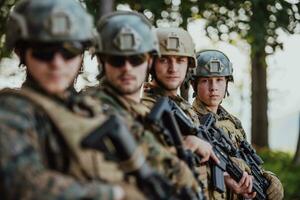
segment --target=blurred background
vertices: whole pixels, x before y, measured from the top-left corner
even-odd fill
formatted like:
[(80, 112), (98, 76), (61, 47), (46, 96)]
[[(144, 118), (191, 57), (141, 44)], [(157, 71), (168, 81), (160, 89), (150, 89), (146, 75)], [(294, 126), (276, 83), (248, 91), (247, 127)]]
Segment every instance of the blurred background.
[[(149, 18), (155, 26), (179, 26), (188, 30), (194, 39), (197, 51), (205, 49), (217, 49), (226, 53), (233, 64), (235, 82), (229, 86), (230, 96), (224, 100), (223, 104), (226, 109), (240, 119), (247, 134), (247, 138), (256, 148), (265, 161), (265, 167), (279, 175), (285, 187), (285, 199), (300, 200), (300, 146), (299, 138), (300, 108), (300, 26), (299, 0), (251, 0), (247, 1), (231, 0), (213, 0), (209, 1), (201, 0), (153, 0), (149, 1), (143, 0), (79, 0), (95, 18), (95, 21), (105, 14), (117, 9), (124, 10), (135, 10), (141, 12)], [(10, 11), (17, 0), (0, 0), (0, 89), (6, 87), (20, 87), (26, 76), (25, 69), (18, 67), (19, 62), (16, 56), (3, 48), (5, 37), (5, 22)], [(85, 86), (97, 84), (96, 76), (98, 72), (96, 61), (92, 59), (87, 52), (85, 56), (84, 71), (77, 80), (75, 87), (79, 90)], [(192, 89), (188, 91), (180, 91), (188, 100), (192, 101)]]

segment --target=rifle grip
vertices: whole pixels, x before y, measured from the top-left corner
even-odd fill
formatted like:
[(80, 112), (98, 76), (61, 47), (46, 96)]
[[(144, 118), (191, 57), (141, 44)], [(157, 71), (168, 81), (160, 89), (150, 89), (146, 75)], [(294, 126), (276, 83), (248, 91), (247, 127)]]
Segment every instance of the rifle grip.
[(212, 178), (214, 189), (221, 193), (224, 193), (225, 191), (225, 186), (223, 170), (218, 167), (217, 165), (213, 165), (212, 170)]

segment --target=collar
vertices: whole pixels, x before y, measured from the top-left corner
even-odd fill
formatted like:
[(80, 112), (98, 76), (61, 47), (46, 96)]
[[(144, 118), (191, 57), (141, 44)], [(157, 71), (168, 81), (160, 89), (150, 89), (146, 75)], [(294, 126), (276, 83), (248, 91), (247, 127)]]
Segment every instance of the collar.
[(219, 120), (223, 119), (227, 119), (231, 118), (231, 116), (225, 109), (225, 108), (220, 105), (219, 106), (217, 110), (217, 113), (213, 113), (205, 104), (197, 98), (196, 97), (192, 104), (194, 108), (194, 109), (198, 114), (203, 115), (210, 113), (210, 112), (214, 114), (215, 118)]

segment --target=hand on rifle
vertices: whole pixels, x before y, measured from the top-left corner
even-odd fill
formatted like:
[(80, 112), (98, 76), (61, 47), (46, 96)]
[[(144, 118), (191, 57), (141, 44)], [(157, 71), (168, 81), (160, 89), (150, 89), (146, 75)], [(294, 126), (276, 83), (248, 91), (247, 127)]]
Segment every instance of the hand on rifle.
[(242, 195), (243, 197), (248, 199), (252, 199), (256, 196), (256, 192), (253, 192), (252, 189), (253, 181), (253, 177), (250, 175), (245, 171), (244, 170), (243, 176), (239, 182), (237, 182), (232, 178), (230, 176), (226, 171), (224, 174), (224, 178), (226, 186), (236, 194)]
[(220, 162), (218, 158), (213, 151), (212, 146), (207, 142), (203, 140), (196, 136), (192, 135), (187, 135), (189, 136), (185, 136), (183, 140), (183, 144), (185, 148), (190, 150), (195, 153), (201, 156), (201, 163), (207, 162), (210, 158), (211, 159), (215, 162), (218, 163)]

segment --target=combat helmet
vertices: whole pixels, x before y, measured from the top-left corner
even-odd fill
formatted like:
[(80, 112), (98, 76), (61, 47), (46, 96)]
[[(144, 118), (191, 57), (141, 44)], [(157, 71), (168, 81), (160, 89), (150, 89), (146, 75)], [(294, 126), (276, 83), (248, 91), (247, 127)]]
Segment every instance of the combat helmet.
[(205, 51), (201, 51), (196, 54), (197, 60), (197, 67), (193, 70), (192, 75), (194, 79), (198, 77), (205, 77), (222, 76), (227, 77), (228, 82), (229, 81), (233, 81), (233, 71), (232, 64), (229, 59), (223, 52), (216, 50), (203, 50)]
[(6, 43), (6, 47), (10, 50), (16, 46), (17, 42), (21, 41), (40, 42), (54, 42), (77, 41), (82, 43), (84, 42), (91, 41), (93, 37), (93, 22), (92, 18), (83, 8), (79, 3), (73, 0), (21, 0), (15, 7), (11, 13), (7, 24)]
[(96, 49), (96, 54), (104, 54), (120, 56), (126, 56), (130, 55), (146, 53), (150, 53), (159, 54), (159, 50), (157, 37), (154, 32), (151, 24), (147, 18), (143, 15), (139, 13), (130, 11), (115, 11), (101, 18), (97, 25), (97, 30), (99, 34)]
[(168, 55), (183, 56), (187, 56), (189, 59), (189, 67), (193, 68), (196, 67), (195, 46), (193, 41), (189, 33), (185, 30), (181, 28), (171, 27), (165, 27), (163, 28), (157, 28), (156, 31), (159, 40), (159, 44), (161, 55)]

